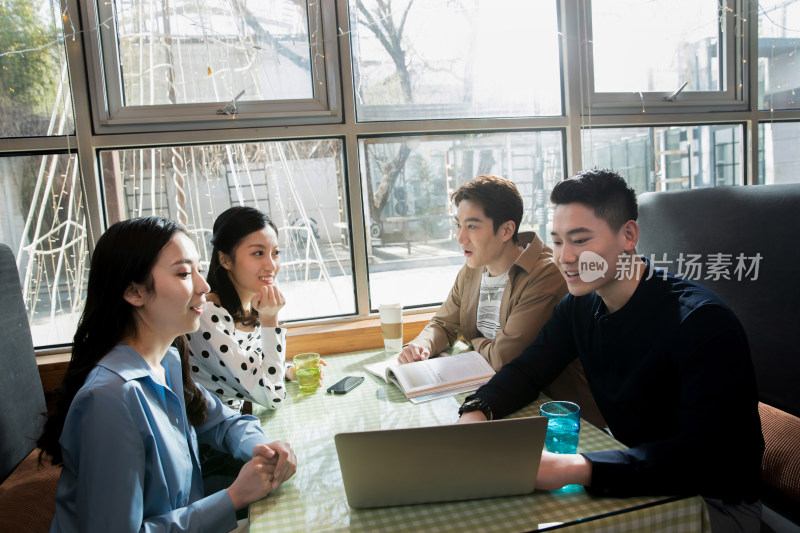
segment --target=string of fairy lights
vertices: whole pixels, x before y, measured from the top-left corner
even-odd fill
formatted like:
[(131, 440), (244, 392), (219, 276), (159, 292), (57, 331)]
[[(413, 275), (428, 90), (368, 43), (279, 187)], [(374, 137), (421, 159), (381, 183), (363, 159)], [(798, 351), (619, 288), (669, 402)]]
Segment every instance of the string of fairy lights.
[[(22, 55), (52, 48), (61, 48), (68, 39), (74, 41), (82, 34), (99, 31), (100, 28), (115, 24), (118, 19), (126, 14), (125, 7), (116, 2), (113, 14), (92, 28), (77, 30), (68, 3), (64, 3), (60, 16), (61, 23), (60, 27), (53, 23), (55, 35), (50, 41), (37, 46), (19, 49), (0, 50), (0, 58), (15, 55)], [(766, 8), (759, 4), (747, 14), (739, 15), (729, 7), (723, 5), (722, 10), (733, 16), (737, 33), (743, 37), (743, 28), (747, 21), (747, 17), (755, 14), (767, 21), (774, 28), (780, 29), (786, 37), (794, 34), (800, 37), (800, 29), (778, 23), (771, 17), (770, 12), (793, 4), (797, 0), (788, 0)], [(358, 26), (364, 29), (371, 25), (378, 25), (402, 12), (409, 7), (412, 2), (407, 2), (398, 10), (387, 11), (383, 16), (375, 17), (369, 22), (357, 17)], [(431, 11), (445, 6), (455, 12), (468, 12), (467, 5), (449, 0), (444, 0), (441, 5), (427, 4), (414, 6), (414, 10)], [(207, 41), (216, 33), (212, 25), (191, 18), (191, 25), (201, 30)], [(337, 29), (339, 37), (348, 37), (352, 34), (359, 34), (356, 28), (345, 32), (341, 27)], [(646, 112), (642, 90), (637, 90), (642, 104), (642, 113)], [(584, 16), (588, 18), (588, 3), (583, 1)], [(233, 95), (228, 104), (235, 108), (236, 96)], [(173, 16), (180, 17), (186, 16), (174, 10)], [(207, 70), (209, 75), (215, 74), (210, 65)], [(12, 93), (16, 91), (12, 86), (4, 89)], [(3, 65), (3, 70), (8, 70), (7, 66)], [(56, 4), (51, 2), (54, 10)]]

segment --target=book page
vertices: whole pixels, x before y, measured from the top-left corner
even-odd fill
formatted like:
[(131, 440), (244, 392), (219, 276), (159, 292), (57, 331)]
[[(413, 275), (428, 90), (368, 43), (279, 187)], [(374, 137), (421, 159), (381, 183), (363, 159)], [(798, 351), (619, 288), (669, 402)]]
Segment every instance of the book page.
[[(495, 372), (478, 352), (473, 351), (449, 356), (438, 357), (389, 369), (397, 378), (403, 390), (409, 397), (426, 393), (431, 393), (445, 389), (451, 389), (461, 391), (469, 390), (470, 384), (487, 382)], [(457, 385), (465, 385), (466, 389)]]
[(364, 369), (373, 374), (379, 377), (385, 381), (387, 381), (387, 370), (391, 367), (400, 366), (395, 359), (390, 359), (385, 361), (381, 361), (374, 363), (364, 365)]
[(391, 368), (390, 371), (397, 377), (405, 391), (410, 391), (418, 388), (434, 386), (439, 383), (442, 383), (441, 377), (435, 373), (430, 371), (430, 365), (423, 364), (433, 360), (428, 360), (405, 364), (397, 368)]

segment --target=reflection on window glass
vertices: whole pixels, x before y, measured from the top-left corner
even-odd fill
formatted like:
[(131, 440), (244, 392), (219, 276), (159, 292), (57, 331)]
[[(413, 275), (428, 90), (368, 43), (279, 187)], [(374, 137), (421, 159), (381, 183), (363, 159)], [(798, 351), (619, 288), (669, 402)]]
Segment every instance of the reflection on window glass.
[(549, 194), (556, 182), (564, 178), (561, 132), (543, 131), (539, 132), (452, 135), (366, 139), (360, 141), (366, 203), (365, 219), (368, 225), (367, 246), (371, 308), (375, 310), (381, 301), (400, 301), (405, 307), (440, 303), (445, 299), (464, 260), (462, 251), (455, 239), (454, 208), (449, 197), (461, 184), (480, 174), (492, 174), (514, 181), (523, 197), (524, 213), (520, 230), (532, 230), (543, 236), (549, 235), (548, 225), (552, 215)]
[(800, 183), (800, 153), (797, 149), (800, 144), (800, 122), (788, 122), (786, 123), (765, 123), (759, 124), (759, 138), (761, 142), (759, 148), (759, 184)]
[(73, 120), (61, 23), (61, 5), (57, 0), (5, 0), (0, 5), (0, 110), (0, 137), (14, 137), (64, 135), (73, 133)]
[(583, 168), (610, 168), (619, 172), (637, 192), (676, 190), (709, 187), (739, 185), (744, 183), (742, 161), (742, 126), (738, 125), (723, 125), (627, 128), (603, 128), (583, 129)]
[(282, 265), (278, 279), (287, 302), (280, 315), (281, 320), (305, 319), (355, 313), (354, 293), (342, 161), (342, 143), (338, 140), (313, 140), (174, 147), (105, 151), (100, 154), (108, 210), (112, 221), (155, 214), (178, 220), (189, 229), (201, 254), (201, 259), (207, 264), (211, 248), (209, 241), (216, 216), (232, 205), (248, 205), (268, 213), (278, 228)]
[(622, 3), (618, 0), (591, 0), (592, 42), (594, 69), (594, 91), (599, 92), (673, 92), (686, 83), (685, 91), (717, 91), (724, 90), (720, 67), (720, 33), (718, 0), (628, 0)]
[(0, 215), (0, 242), (7, 244), (15, 255), (34, 343), (38, 347), (68, 343), (72, 341), (78, 317), (83, 308), (84, 292), (88, 275), (88, 244), (89, 231), (83, 205), (78, 167), (75, 156), (62, 154), (0, 157), (0, 196), (3, 200), (3, 208)]
[(505, 0), (465, 0), (458, 2), (414, 2), (410, 0), (351, 0), (349, 4), (357, 112), (359, 121), (451, 118), (561, 115), (561, 101), (557, 6), (555, 1)]
[(242, 92), (239, 101), (313, 98), (307, 7), (305, 2), (288, 0), (242, 0), (234, 2), (219, 0), (114, 0), (118, 38), (119, 61), (123, 83), (124, 106), (139, 106), (230, 101)]
[(800, 109), (800, 63), (797, 58), (800, 51), (800, 0), (758, 0), (758, 38), (759, 108), (764, 110), (783, 109)]

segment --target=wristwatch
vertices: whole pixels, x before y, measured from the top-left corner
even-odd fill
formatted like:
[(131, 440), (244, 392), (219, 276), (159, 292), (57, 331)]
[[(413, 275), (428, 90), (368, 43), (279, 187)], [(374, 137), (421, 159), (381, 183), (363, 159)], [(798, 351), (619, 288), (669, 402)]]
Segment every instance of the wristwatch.
[(493, 418), (490, 406), (483, 400), (479, 398), (474, 398), (466, 401), (460, 406), (458, 413), (459, 417), (465, 413), (479, 410), (483, 413), (487, 420), (492, 420)]

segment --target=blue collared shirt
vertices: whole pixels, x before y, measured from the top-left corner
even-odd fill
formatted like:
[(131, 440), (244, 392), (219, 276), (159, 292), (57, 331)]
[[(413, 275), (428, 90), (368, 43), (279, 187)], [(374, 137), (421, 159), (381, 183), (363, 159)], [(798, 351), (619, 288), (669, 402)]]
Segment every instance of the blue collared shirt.
[(256, 417), (238, 414), (223, 405), (218, 398), (200, 387), (209, 408), (206, 423), (196, 428), (190, 425), (185, 411), (179, 354), (171, 347), (162, 361), (169, 386), (160, 384), (143, 358), (130, 346), (119, 344), (104, 357), (90, 373), (71, 404), (60, 440), (64, 463), (56, 495), (56, 513), (50, 532), (228, 531), (236, 527), (235, 508), (225, 489), (203, 498), (203, 486), (198, 455), (198, 441), (245, 461), (251, 459), (254, 445), (268, 443)]

